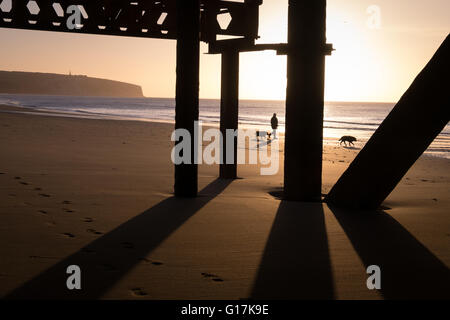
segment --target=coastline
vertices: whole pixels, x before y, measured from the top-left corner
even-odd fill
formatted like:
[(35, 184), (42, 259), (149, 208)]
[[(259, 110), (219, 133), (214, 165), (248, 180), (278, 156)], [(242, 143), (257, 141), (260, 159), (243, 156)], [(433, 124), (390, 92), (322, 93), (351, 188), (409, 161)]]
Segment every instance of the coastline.
[[(173, 166), (170, 160), (172, 125), (156, 122), (100, 120), (0, 112), (0, 124), (2, 156), (0, 160), (0, 198), (2, 257), (7, 257), (0, 262), (1, 296), (5, 297), (13, 291), (20, 297), (27, 296), (39, 297), (39, 281), (52, 275), (52, 268), (73, 259), (79, 259), (106, 283), (89, 297), (112, 299), (202, 299), (303, 298), (369, 299), (417, 297), (421, 295), (448, 298), (447, 285), (450, 256), (448, 244), (450, 226), (449, 213), (450, 160), (426, 156), (421, 157), (386, 201), (384, 211), (367, 219), (360, 213), (353, 219), (322, 204), (300, 204), (281, 201), (272, 195), (281, 189), (283, 169), (275, 176), (259, 176), (259, 166), (243, 165), (237, 170), (241, 179), (217, 187), (218, 166), (199, 165), (199, 187), (202, 197), (185, 203), (172, 198)], [(358, 151), (325, 144), (324, 151), (324, 194), (328, 191)], [(365, 285), (367, 264), (378, 259), (402, 278), (402, 289), (386, 287), (382, 292), (368, 290)], [(133, 261), (132, 265), (125, 264), (120, 260)]]

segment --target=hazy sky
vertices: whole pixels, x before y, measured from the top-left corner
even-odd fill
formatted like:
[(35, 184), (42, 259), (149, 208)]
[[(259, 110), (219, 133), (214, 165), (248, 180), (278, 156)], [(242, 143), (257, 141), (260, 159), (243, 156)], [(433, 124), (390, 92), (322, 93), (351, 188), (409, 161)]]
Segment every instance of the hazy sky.
[[(327, 57), (326, 86), (326, 100), (331, 101), (397, 101), (417, 74), (425, 65), (450, 31), (450, 0), (328, 0), (328, 42), (333, 43), (336, 50), (331, 57)], [(173, 97), (175, 92), (175, 41), (117, 37), (0, 29), (1, 48), (0, 53), (0, 70), (11, 70), (45, 72), (81, 74), (141, 84), (147, 97)], [(273, 52), (241, 54), (240, 97), (244, 99), (284, 99), (286, 84), (286, 57), (277, 55)], [(260, 35), (259, 43), (276, 42), (285, 42), (287, 38), (287, 0), (264, 0), (261, 10)], [(220, 55), (204, 55), (208, 48), (202, 44), (200, 94), (201, 98), (220, 98)], [(370, 28), (367, 23), (370, 16), (366, 9), (374, 5), (380, 7), (381, 23), (378, 29)]]

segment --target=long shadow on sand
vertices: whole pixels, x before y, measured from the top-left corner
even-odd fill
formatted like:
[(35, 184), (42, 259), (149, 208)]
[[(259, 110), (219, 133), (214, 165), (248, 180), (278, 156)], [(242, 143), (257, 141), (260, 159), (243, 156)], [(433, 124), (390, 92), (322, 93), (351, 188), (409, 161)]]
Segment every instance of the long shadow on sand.
[[(232, 180), (216, 180), (200, 191), (198, 198), (178, 198), (172, 197), (165, 200), (121, 225), (50, 268), (7, 295), (5, 299), (22, 299), (26, 298), (41, 299), (98, 299), (142, 260), (164, 240), (210, 201), (218, 195), (230, 184)], [(82, 273), (82, 290), (69, 291), (66, 286), (67, 275), (66, 270), (69, 265), (79, 265)]]
[(334, 291), (324, 214), (322, 203), (306, 203), (282, 201), (280, 205), (270, 233), (259, 269), (251, 294), (251, 298), (258, 299), (333, 299)]
[(347, 235), (366, 268), (371, 265), (378, 265), (381, 269), (381, 292), (385, 299), (450, 299), (450, 272), (448, 268), (397, 221), (389, 215), (383, 211), (365, 212), (351, 211), (334, 208), (330, 206), (330, 208)]

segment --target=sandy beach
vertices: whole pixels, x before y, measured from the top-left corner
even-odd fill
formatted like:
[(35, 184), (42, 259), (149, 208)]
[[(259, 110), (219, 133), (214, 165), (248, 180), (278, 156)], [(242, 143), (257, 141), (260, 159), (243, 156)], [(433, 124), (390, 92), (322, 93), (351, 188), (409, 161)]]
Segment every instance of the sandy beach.
[[(239, 179), (232, 181), (218, 181), (218, 166), (199, 166), (199, 197), (194, 199), (177, 199), (172, 197), (174, 169), (170, 160), (172, 124), (150, 122), (80, 119), (15, 113), (14, 107), (1, 107), (0, 118), (0, 243), (0, 296), (4, 298), (163, 299), (370, 299), (449, 298), (450, 266), (450, 197), (450, 160), (425, 156), (421, 157), (384, 204), (383, 210), (375, 212), (352, 212), (331, 208), (321, 203), (302, 203), (283, 201), (277, 197), (283, 183), (283, 169), (275, 176), (260, 176), (258, 166), (244, 165), (238, 168)], [(335, 143), (324, 148), (323, 193), (327, 193), (358, 152), (358, 148), (344, 148)], [(81, 291), (71, 292), (66, 289), (66, 267), (73, 264), (80, 265), (83, 277)], [(379, 264), (382, 271), (382, 290), (368, 290), (366, 267)]]

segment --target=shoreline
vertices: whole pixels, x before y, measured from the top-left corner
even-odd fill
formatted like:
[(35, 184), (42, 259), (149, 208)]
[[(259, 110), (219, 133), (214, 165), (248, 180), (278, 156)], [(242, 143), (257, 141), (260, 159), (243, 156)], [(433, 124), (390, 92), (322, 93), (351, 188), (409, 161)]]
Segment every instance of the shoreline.
[[(93, 115), (85, 115), (55, 110), (49, 110), (32, 107), (3, 105), (0, 104), (0, 113), (12, 113), (45, 116), (63, 117), (79, 119), (96, 120), (125, 121), (151, 123), (158, 123), (172, 125), (176, 124), (174, 120), (151, 119), (133, 118), (128, 118), (102, 115), (97, 117)], [(435, 152), (426, 152), (420, 157), (429, 157), (450, 160), (450, 155), (442, 154), (435, 154)], [(338, 139), (335, 137), (328, 137), (324, 136), (324, 146), (327, 145), (333, 146), (334, 144), (338, 144)], [(202, 126), (208, 128), (219, 128), (221, 124), (214, 122), (206, 122), (202, 121)], [(366, 139), (361, 139), (353, 146), (358, 150), (360, 150), (368, 140)], [(257, 125), (244, 125), (240, 124), (240, 127), (246, 130), (250, 129), (253, 130), (258, 130)], [(284, 140), (284, 131), (279, 131), (277, 135)], [(31, 111), (24, 111), (24, 109)]]

